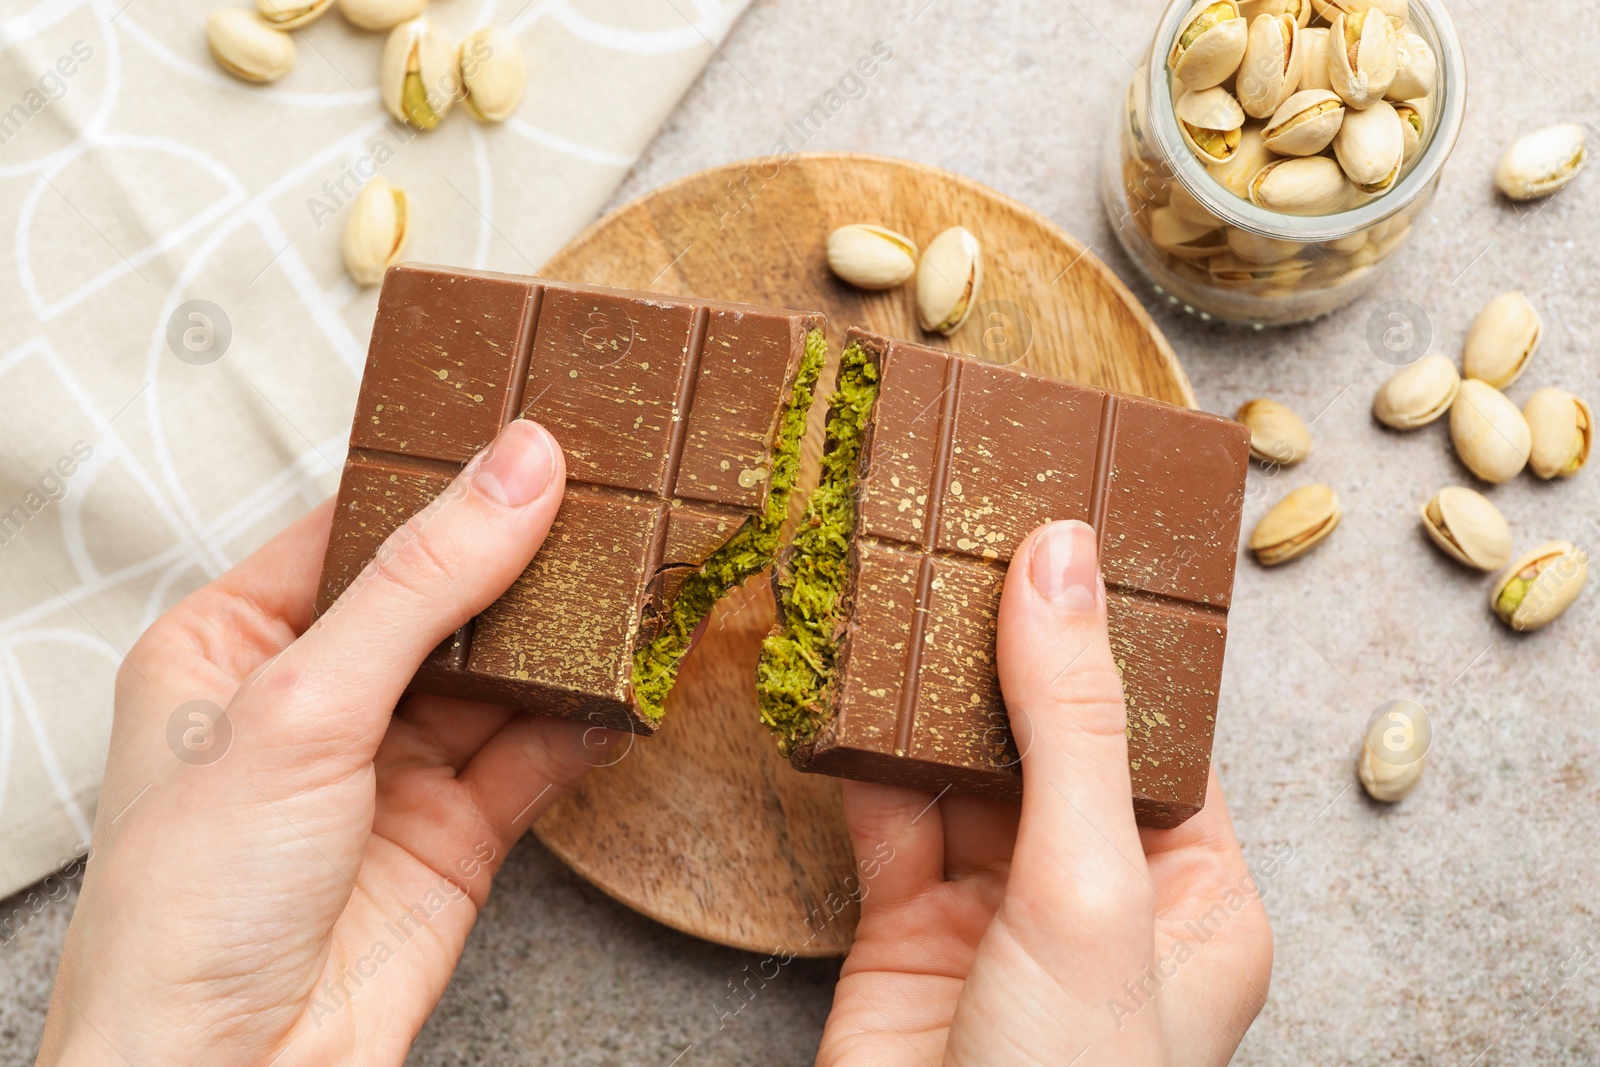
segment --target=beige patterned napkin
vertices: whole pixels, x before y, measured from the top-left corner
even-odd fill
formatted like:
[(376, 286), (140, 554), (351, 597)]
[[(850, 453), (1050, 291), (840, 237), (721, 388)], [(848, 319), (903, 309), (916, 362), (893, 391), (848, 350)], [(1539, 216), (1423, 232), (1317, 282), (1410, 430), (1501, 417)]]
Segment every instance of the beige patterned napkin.
[(456, 36), (484, 24), (508, 25), (525, 50), (530, 84), (520, 112), (501, 126), (479, 126), (460, 108), (428, 135), (396, 128), (381, 111), (375, 87), (382, 37), (352, 30), (333, 13), (296, 35), (297, 65), (273, 87), (251, 87), (222, 74), (208, 57), (202, 27), (211, 3), (164, 0), (0, 0), (0, 897), (74, 858), (89, 834), (109, 733), (113, 674), (139, 632), (183, 595), (222, 572), (335, 487), (377, 297), (346, 279), (337, 252), (344, 207), (364, 179), (376, 173), (409, 190), (416, 213), (411, 258), (530, 273), (592, 218), (749, 0), (435, 0), (428, 14)]

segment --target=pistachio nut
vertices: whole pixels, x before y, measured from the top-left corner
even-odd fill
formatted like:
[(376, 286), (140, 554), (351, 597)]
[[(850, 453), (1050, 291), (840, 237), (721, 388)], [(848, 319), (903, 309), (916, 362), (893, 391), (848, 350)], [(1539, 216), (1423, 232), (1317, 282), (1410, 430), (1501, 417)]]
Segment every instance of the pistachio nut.
[(332, 4), (333, 0), (257, 0), (257, 8), (262, 17), (278, 29), (287, 31), (309, 24), (322, 16)]
[(1367, 10), (1350, 13), (1340, 12), (1333, 17), (1328, 51), (1329, 75), (1332, 89), (1355, 109), (1365, 109), (1383, 98), (1395, 78), (1398, 60), (1395, 32), (1388, 18), (1377, 12)]
[(1163, 251), (1184, 258), (1202, 258), (1227, 252), (1228, 247), (1227, 234), (1219, 223), (1196, 223), (1182, 217), (1171, 205), (1154, 209), (1150, 216), (1152, 242)]
[(1408, 0), (1312, 0), (1315, 13), (1331, 22), (1339, 12), (1352, 13), (1376, 9), (1386, 15), (1397, 27), (1407, 22), (1409, 15), (1409, 7)]
[(1396, 36), (1397, 60), (1396, 74), (1386, 94), (1392, 100), (1405, 100), (1427, 96), (1433, 91), (1437, 74), (1437, 60), (1433, 51), (1424, 38), (1413, 32), (1405, 31)]
[(1287, 99), (1269, 119), (1262, 133), (1264, 143), (1270, 151), (1289, 156), (1311, 156), (1320, 153), (1331, 143), (1340, 129), (1346, 114), (1345, 105), (1338, 95), (1327, 89), (1303, 89)]
[(1512, 536), (1507, 521), (1491, 501), (1472, 489), (1452, 486), (1442, 489), (1421, 508), (1422, 524), (1430, 539), (1444, 552), (1459, 562), (1486, 571), (1504, 567), (1511, 558)]
[(1332, 90), (1332, 86), (1329, 74), (1329, 52), (1330, 32), (1327, 26), (1302, 28), (1298, 47), (1301, 53), (1301, 64), (1299, 90), (1318, 89)]
[(385, 42), (380, 65), (380, 89), (385, 107), (393, 117), (422, 130), (433, 129), (449, 110), (459, 92), (454, 49), (426, 17), (417, 17), (394, 27)]
[(868, 290), (882, 290), (895, 287), (910, 279), (916, 273), (918, 248), (909, 238), (893, 230), (870, 224), (859, 223), (838, 227), (828, 236), (826, 256), (829, 267), (837, 277), (855, 287)]
[(1525, 201), (1549, 195), (1559, 190), (1575, 177), (1587, 162), (1586, 136), (1582, 126), (1575, 124), (1558, 124), (1535, 131), (1515, 141), (1501, 157), (1496, 170), (1496, 184), (1503, 194), (1515, 201)]
[(1249, 199), (1258, 206), (1290, 215), (1320, 215), (1338, 212), (1347, 206), (1356, 192), (1337, 161), (1323, 156), (1282, 158), (1266, 165), (1249, 180)]
[(1291, 15), (1260, 15), (1250, 26), (1245, 54), (1238, 69), (1236, 89), (1238, 99), (1245, 112), (1255, 118), (1268, 118), (1293, 93), (1298, 85), (1301, 57), (1298, 47), (1299, 25)]
[(1276, 565), (1298, 557), (1325, 539), (1337, 525), (1343, 515), (1334, 490), (1324, 485), (1312, 484), (1293, 490), (1258, 522), (1251, 534), (1249, 546), (1263, 566)]
[(1179, 217), (1193, 223), (1199, 223), (1214, 227), (1223, 225), (1221, 220), (1195, 198), (1181, 182), (1175, 180), (1170, 187), (1168, 203)]
[(963, 227), (956, 226), (946, 230), (935, 237), (920, 257), (916, 275), (916, 297), (919, 321), (923, 329), (947, 335), (954, 333), (966, 319), (975, 303), (982, 281), (982, 264), (979, 244), (975, 236)]
[(1303, 243), (1264, 236), (1232, 226), (1227, 232), (1227, 243), (1230, 251), (1240, 259), (1252, 264), (1276, 264), (1297, 255), (1307, 246)]
[(1507, 292), (1496, 296), (1478, 314), (1470, 330), (1464, 350), (1463, 367), (1466, 376), (1479, 379), (1497, 388), (1504, 388), (1519, 377), (1538, 348), (1542, 337), (1542, 323), (1539, 315), (1522, 292)]
[(1404, 160), (1405, 124), (1390, 103), (1380, 99), (1364, 110), (1352, 110), (1345, 118), (1333, 143), (1336, 157), (1346, 174), (1362, 193), (1380, 194), (1389, 190), (1398, 178)]
[(1233, 75), (1243, 58), (1248, 36), (1248, 24), (1240, 15), (1237, 0), (1198, 0), (1180, 23), (1176, 38), (1168, 57), (1168, 65), (1177, 79), (1190, 90), (1203, 90), (1219, 85)]
[(1579, 397), (1555, 387), (1544, 387), (1535, 391), (1522, 408), (1531, 435), (1530, 468), (1539, 476), (1546, 479), (1572, 476), (1586, 464), (1592, 443), (1593, 417), (1589, 405)]
[(1425, 709), (1411, 700), (1397, 700), (1385, 704), (1373, 718), (1365, 735), (1357, 768), (1359, 778), (1365, 790), (1372, 799), (1382, 803), (1396, 803), (1411, 793), (1420, 781), (1426, 766), (1426, 759), (1431, 739), (1431, 726)]
[(351, 279), (364, 286), (381, 284), (386, 269), (402, 259), (408, 239), (411, 217), (408, 197), (404, 189), (394, 186), (380, 175), (367, 182), (351, 205), (342, 240), (342, 256)]
[(291, 69), (295, 61), (296, 49), (293, 39), (262, 17), (257, 11), (243, 8), (224, 8), (212, 11), (207, 17), (206, 28), (208, 45), (214, 59), (223, 70), (242, 80), (257, 83), (268, 83), (279, 79)]
[(368, 30), (387, 30), (415, 18), (423, 12), (428, 0), (338, 0), (339, 9), (344, 18), (354, 26)]
[(1521, 632), (1536, 630), (1552, 622), (1569, 608), (1584, 588), (1588, 575), (1587, 552), (1567, 541), (1551, 541), (1520, 556), (1502, 572), (1491, 589), (1490, 602), (1495, 614), (1512, 629)]
[(1323, 242), (1323, 247), (1333, 251), (1348, 255), (1356, 253), (1368, 245), (1370, 240), (1370, 230), (1364, 230), (1339, 239)]
[(1287, 15), (1293, 18), (1300, 27), (1305, 27), (1309, 22), (1313, 14), (1311, 0), (1239, 0), (1240, 15), (1249, 23), (1253, 24), (1259, 15)]
[(1457, 454), (1465, 466), (1481, 479), (1493, 483), (1503, 483), (1518, 474), (1526, 465), (1531, 447), (1530, 429), (1520, 410), (1500, 391), (1478, 379), (1469, 378), (1462, 380), (1455, 402), (1451, 405), (1450, 430)]
[(1277, 287), (1290, 291), (1311, 271), (1313, 264), (1303, 258), (1292, 258), (1269, 264), (1252, 263), (1230, 253), (1214, 256), (1207, 260), (1207, 268), (1211, 283), (1221, 288), (1259, 289)]
[(1426, 120), (1421, 110), (1414, 102), (1402, 101), (1393, 104), (1394, 110), (1403, 123), (1402, 133), (1403, 143), (1402, 168), (1408, 167), (1415, 159), (1421, 144), (1426, 127)]
[(1224, 163), (1207, 165), (1207, 170), (1215, 180), (1240, 198), (1248, 199), (1249, 180), (1276, 157), (1265, 147), (1258, 124), (1250, 124), (1243, 129), (1234, 155)]
[(501, 122), (514, 113), (522, 98), (526, 82), (526, 71), (521, 46), (507, 30), (499, 27), (485, 27), (474, 31), (463, 40), (457, 50), (457, 64), (463, 106), (479, 122)]
[(1298, 415), (1285, 405), (1267, 398), (1258, 398), (1246, 402), (1236, 412), (1234, 418), (1251, 430), (1250, 454), (1261, 463), (1289, 465), (1300, 462), (1309, 454), (1313, 442), (1309, 429)]
[(1208, 163), (1225, 164), (1237, 151), (1241, 142), (1241, 132), (1246, 116), (1238, 101), (1223, 88), (1218, 87), (1203, 90), (1186, 92), (1175, 101), (1174, 110), (1184, 140), (1195, 154)]
[(1454, 364), (1449, 358), (1436, 353), (1422, 358), (1399, 370), (1379, 389), (1373, 404), (1373, 413), (1378, 420), (1395, 429), (1408, 430), (1417, 428), (1437, 420), (1449, 410), (1457, 395), (1461, 382)]

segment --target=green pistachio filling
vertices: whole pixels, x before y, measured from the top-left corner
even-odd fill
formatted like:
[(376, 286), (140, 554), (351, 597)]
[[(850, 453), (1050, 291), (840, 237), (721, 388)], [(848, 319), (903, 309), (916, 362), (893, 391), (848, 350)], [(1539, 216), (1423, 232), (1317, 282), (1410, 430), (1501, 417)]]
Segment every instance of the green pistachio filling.
[(1498, 596), (1496, 606), (1497, 612), (1508, 619), (1514, 615), (1526, 596), (1532, 584), (1532, 579), (1519, 576), (1511, 580), (1501, 591)]
[(836, 634), (849, 578), (851, 541), (856, 521), (856, 494), (860, 456), (867, 423), (878, 394), (878, 372), (869, 355), (854, 343), (842, 352), (836, 391), (831, 400), (820, 484), (809, 500), (804, 517), (791, 545), (790, 565), (781, 582), (782, 631), (766, 638), (756, 674), (761, 719), (778, 734), (780, 750), (785, 754), (815, 737), (826, 720), (829, 692), (837, 656)]
[(799, 475), (800, 451), (815, 388), (827, 352), (824, 334), (817, 329), (808, 335), (805, 350), (774, 446), (767, 501), (762, 513), (748, 518), (730, 540), (709, 557), (697, 571), (687, 577), (668, 610), (668, 616), (654, 640), (635, 652), (632, 681), (636, 706), (650, 722), (660, 723), (665, 703), (694, 632), (722, 597), (752, 576), (770, 567), (779, 545), (781, 530), (787, 518), (790, 496)]

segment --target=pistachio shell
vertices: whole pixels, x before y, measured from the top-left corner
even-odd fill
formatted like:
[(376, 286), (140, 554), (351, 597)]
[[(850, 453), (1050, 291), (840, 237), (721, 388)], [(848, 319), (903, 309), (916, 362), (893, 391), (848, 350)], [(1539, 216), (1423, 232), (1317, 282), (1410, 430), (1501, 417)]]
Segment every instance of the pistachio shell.
[(964, 228), (957, 226), (946, 230), (935, 237), (920, 257), (916, 278), (916, 295), (919, 320), (923, 329), (947, 335), (954, 333), (966, 319), (975, 303), (982, 281), (982, 265), (980, 247), (975, 236)]
[(1235, 418), (1251, 431), (1250, 451), (1252, 456), (1263, 463), (1289, 465), (1300, 462), (1310, 453), (1312, 440), (1309, 429), (1296, 413), (1282, 403), (1266, 398), (1258, 398), (1246, 402), (1236, 411)]
[(1441, 490), (1421, 508), (1422, 523), (1430, 539), (1449, 556), (1464, 564), (1486, 571), (1504, 567), (1510, 560), (1512, 545), (1511, 531), (1501, 512), (1483, 495), (1469, 488), (1451, 486)]
[(1587, 161), (1585, 128), (1576, 124), (1561, 124), (1547, 127), (1520, 138), (1509, 147), (1499, 161), (1496, 171), (1496, 184), (1503, 194), (1515, 201), (1525, 201), (1549, 195), (1559, 190), (1579, 173)]
[(1240, 132), (1246, 117), (1238, 101), (1224, 89), (1218, 87), (1203, 90), (1186, 92), (1174, 103), (1174, 112), (1184, 139), (1194, 153), (1208, 163), (1226, 163), (1237, 151), (1242, 139)]
[(279, 79), (291, 69), (295, 60), (296, 50), (293, 39), (270, 23), (254, 10), (242, 8), (224, 8), (212, 11), (207, 17), (206, 28), (208, 45), (215, 61), (228, 73), (243, 80), (256, 83), (268, 83)]
[(1268, 118), (1295, 90), (1299, 81), (1301, 55), (1298, 48), (1299, 27), (1293, 16), (1283, 15), (1260, 15), (1250, 26), (1246, 50), (1238, 71), (1236, 86), (1238, 100), (1247, 114), (1257, 118)]
[(1321, 542), (1337, 525), (1342, 515), (1338, 499), (1331, 488), (1320, 484), (1312, 484), (1294, 490), (1268, 512), (1257, 524), (1250, 537), (1249, 546), (1263, 566), (1276, 565), (1297, 557)]
[(1408, 18), (1408, 0), (1311, 0), (1316, 14), (1330, 21), (1340, 12), (1351, 13), (1376, 9), (1384, 13), (1397, 26), (1405, 23)]
[(1542, 337), (1542, 321), (1525, 295), (1520, 292), (1507, 292), (1497, 296), (1480, 311), (1470, 330), (1464, 350), (1463, 369), (1466, 376), (1479, 379), (1497, 388), (1504, 388), (1519, 377), (1537, 350)]
[(1518, 474), (1526, 465), (1531, 447), (1531, 434), (1523, 415), (1503, 393), (1482, 381), (1468, 378), (1462, 381), (1451, 410), (1450, 426), (1452, 438), (1459, 458), (1479, 478), (1492, 483), (1503, 483)]
[(1331, 91), (1332, 85), (1329, 73), (1329, 62), (1330, 32), (1327, 26), (1319, 26), (1302, 29), (1298, 48), (1302, 52), (1299, 90), (1322, 89)]
[(1348, 255), (1359, 251), (1370, 243), (1370, 230), (1363, 230), (1340, 239), (1324, 242), (1323, 247)]
[(1254, 264), (1231, 253), (1214, 256), (1207, 260), (1208, 275), (1212, 284), (1220, 288), (1263, 290), (1273, 287), (1283, 287), (1288, 292), (1311, 271), (1313, 265), (1305, 259), (1293, 258), (1269, 264)]
[(1299, 27), (1305, 27), (1309, 22), (1313, 14), (1311, 0), (1239, 0), (1240, 15), (1252, 24), (1259, 15), (1287, 15), (1294, 19)]
[(1281, 262), (1295, 256), (1307, 246), (1303, 243), (1263, 236), (1238, 228), (1228, 228), (1227, 241), (1230, 251), (1240, 259), (1252, 264), (1272, 264)]
[(1569, 608), (1583, 590), (1588, 576), (1587, 552), (1566, 541), (1552, 541), (1524, 554), (1502, 572), (1491, 589), (1490, 604), (1496, 615), (1514, 630), (1521, 632), (1536, 630), (1552, 622)]
[(1240, 140), (1234, 155), (1225, 163), (1207, 165), (1207, 169), (1213, 178), (1235, 195), (1248, 200), (1249, 180), (1276, 157), (1264, 146), (1262, 135), (1256, 124), (1251, 124), (1242, 129)]
[(444, 117), (457, 97), (459, 90), (454, 49), (426, 17), (418, 17), (394, 27), (386, 40), (380, 62), (380, 89), (385, 107), (393, 117), (420, 129), (431, 129)]
[(1269, 150), (1283, 155), (1298, 156), (1315, 156), (1332, 143), (1346, 116), (1346, 109), (1342, 100), (1330, 90), (1310, 89), (1297, 92), (1286, 100), (1269, 119), (1262, 133), (1264, 143)]
[(427, 5), (427, 0), (338, 0), (339, 9), (346, 20), (356, 27), (368, 30), (386, 30), (418, 17)]
[(835, 229), (828, 237), (826, 255), (830, 270), (842, 280), (858, 288), (869, 290), (882, 290), (895, 287), (910, 279), (916, 272), (918, 249), (914, 242), (896, 231), (870, 224), (851, 224)]
[(1168, 204), (1178, 216), (1190, 222), (1204, 224), (1211, 227), (1222, 226), (1222, 221), (1194, 197), (1181, 182), (1174, 181), (1170, 188)]
[(457, 67), (459, 72), (463, 106), (479, 122), (499, 122), (511, 116), (520, 104), (526, 84), (526, 70), (521, 46), (509, 32), (499, 27), (485, 27), (474, 31), (463, 40), (457, 50)]
[(1177, 37), (1168, 55), (1168, 64), (1177, 80), (1190, 90), (1204, 90), (1219, 85), (1233, 75), (1243, 58), (1248, 36), (1248, 23), (1240, 16), (1237, 0), (1198, 0), (1179, 25)]
[(342, 255), (348, 272), (353, 280), (364, 286), (381, 284), (386, 269), (400, 261), (407, 245), (411, 221), (411, 212), (407, 193), (380, 176), (372, 179), (362, 188), (351, 205), (342, 240)]
[(1154, 210), (1151, 214), (1151, 240), (1163, 251), (1185, 258), (1201, 258), (1222, 253), (1228, 249), (1227, 236), (1221, 225), (1192, 222), (1183, 218), (1169, 205)]
[(1319, 215), (1335, 213), (1347, 207), (1356, 192), (1337, 162), (1324, 156), (1279, 159), (1264, 167), (1249, 181), (1249, 199), (1258, 206), (1290, 215)]
[(1366, 109), (1351, 111), (1345, 118), (1333, 143), (1336, 157), (1346, 174), (1361, 192), (1372, 194), (1386, 192), (1398, 178), (1404, 159), (1405, 125), (1392, 105), (1380, 99)]
[(1402, 122), (1403, 147), (1402, 162), (1402, 170), (1410, 165), (1415, 159), (1420, 148), (1426, 129), (1426, 118), (1416, 102), (1404, 101), (1393, 104), (1396, 113)]
[(1404, 100), (1427, 96), (1433, 91), (1437, 74), (1437, 59), (1427, 41), (1416, 33), (1407, 31), (1396, 35), (1397, 63), (1396, 73), (1386, 95), (1392, 100)]
[(1382, 803), (1396, 803), (1415, 789), (1425, 771), (1427, 754), (1431, 738), (1431, 727), (1426, 711), (1413, 701), (1401, 700), (1387, 703), (1374, 718), (1363, 741), (1362, 751), (1358, 761), (1358, 776), (1369, 797)]
[(1424, 357), (1396, 372), (1379, 390), (1374, 400), (1373, 413), (1381, 422), (1396, 429), (1409, 430), (1431, 423), (1448, 411), (1457, 395), (1461, 382), (1453, 362), (1443, 355), (1433, 354)]
[(332, 4), (333, 0), (257, 0), (258, 11), (264, 19), (280, 30), (293, 30), (309, 24), (322, 16)]
[(1592, 443), (1593, 415), (1589, 405), (1579, 397), (1555, 387), (1544, 387), (1535, 391), (1523, 407), (1523, 414), (1531, 433), (1530, 468), (1539, 476), (1546, 479), (1572, 476), (1586, 464)]
[(1328, 51), (1328, 71), (1332, 89), (1355, 109), (1366, 109), (1382, 99), (1394, 80), (1398, 63), (1398, 54), (1394, 30), (1388, 18), (1364, 10), (1351, 13), (1338, 13), (1333, 17)]

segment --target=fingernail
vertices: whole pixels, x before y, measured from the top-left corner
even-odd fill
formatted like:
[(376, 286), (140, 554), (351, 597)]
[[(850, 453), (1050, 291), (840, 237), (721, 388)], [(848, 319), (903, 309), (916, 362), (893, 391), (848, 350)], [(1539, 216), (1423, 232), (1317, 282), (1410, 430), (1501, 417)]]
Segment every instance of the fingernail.
[(1095, 610), (1099, 580), (1094, 529), (1081, 521), (1070, 520), (1051, 524), (1041, 533), (1033, 548), (1030, 567), (1032, 582), (1040, 594), (1047, 600), (1074, 614), (1089, 614)]
[(554, 473), (553, 439), (531, 420), (518, 419), (505, 428), (482, 456), (473, 475), (474, 483), (484, 495), (506, 507), (521, 507), (536, 499), (549, 484)]

